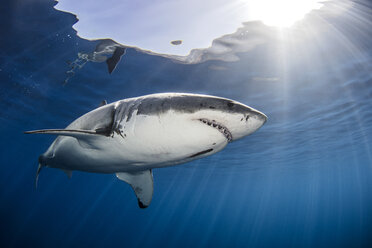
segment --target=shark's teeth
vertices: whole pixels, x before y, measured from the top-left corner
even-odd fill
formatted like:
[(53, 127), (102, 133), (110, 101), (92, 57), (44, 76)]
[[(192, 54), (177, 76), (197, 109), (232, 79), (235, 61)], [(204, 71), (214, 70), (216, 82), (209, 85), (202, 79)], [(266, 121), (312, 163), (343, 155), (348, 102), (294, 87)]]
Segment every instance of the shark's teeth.
[(207, 125), (217, 129), (217, 130), (223, 134), (228, 141), (229, 142), (233, 141), (232, 140), (232, 135), (231, 133), (226, 127), (219, 123), (214, 120), (210, 120), (203, 118), (202, 118), (198, 120), (200, 121)]

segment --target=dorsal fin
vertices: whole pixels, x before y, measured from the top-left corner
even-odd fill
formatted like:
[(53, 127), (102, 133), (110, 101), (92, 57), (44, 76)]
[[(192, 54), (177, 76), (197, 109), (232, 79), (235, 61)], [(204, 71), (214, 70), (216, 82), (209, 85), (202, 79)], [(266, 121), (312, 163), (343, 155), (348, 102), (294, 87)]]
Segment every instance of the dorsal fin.
[(100, 103), (99, 107), (101, 107), (105, 105), (107, 105), (107, 101), (105, 100), (104, 100)]
[(138, 204), (140, 208), (144, 208), (148, 207), (152, 199), (153, 191), (153, 180), (152, 171), (150, 170), (144, 170), (146, 171), (132, 172), (122, 172), (116, 173), (117, 178), (129, 184), (132, 188), (137, 196)]
[(111, 74), (116, 67), (122, 56), (123, 55), (125, 54), (126, 50), (126, 48), (122, 47), (116, 46), (115, 50), (112, 56), (113, 57), (108, 58), (106, 61), (108, 68), (109, 73)]

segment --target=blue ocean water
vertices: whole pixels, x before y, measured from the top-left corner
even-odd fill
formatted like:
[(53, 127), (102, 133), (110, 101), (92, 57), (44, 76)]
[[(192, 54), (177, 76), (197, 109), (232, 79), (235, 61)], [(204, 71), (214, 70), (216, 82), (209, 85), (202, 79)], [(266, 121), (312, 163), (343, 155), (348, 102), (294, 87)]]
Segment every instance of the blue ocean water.
[[(248, 51), (237, 53), (238, 61), (209, 60), (198, 64), (180, 64), (166, 58), (144, 54), (130, 48), (111, 76), (104, 63), (88, 63), (64, 84), (69, 66), (67, 62), (76, 59), (77, 53), (93, 51), (98, 42), (80, 39), (71, 26), (77, 21), (75, 16), (55, 10), (53, 1), (45, 0), (18, 1), (2, 1), (0, 9), (0, 153), (0, 247), (240, 247), (372, 247), (372, 28), (372, 7), (368, 1), (338, 1), (308, 15), (301, 23), (290, 30), (276, 30), (274, 37), (267, 36), (264, 42)], [(181, 92), (202, 93), (230, 98), (247, 104), (265, 113), (270, 119), (257, 133), (230, 144), (222, 151), (212, 156), (183, 165), (154, 170), (155, 193), (151, 204), (147, 209), (139, 209), (131, 188), (111, 175), (74, 172), (71, 180), (60, 170), (44, 169), (40, 176), (38, 190), (34, 186), (34, 182), (38, 156), (46, 150), (55, 137), (39, 135), (25, 136), (22, 131), (45, 128), (62, 128), (81, 115), (97, 107), (104, 98), (109, 102), (157, 92)], [(338, 10), (346, 4), (350, 7), (333, 15), (326, 8)]]

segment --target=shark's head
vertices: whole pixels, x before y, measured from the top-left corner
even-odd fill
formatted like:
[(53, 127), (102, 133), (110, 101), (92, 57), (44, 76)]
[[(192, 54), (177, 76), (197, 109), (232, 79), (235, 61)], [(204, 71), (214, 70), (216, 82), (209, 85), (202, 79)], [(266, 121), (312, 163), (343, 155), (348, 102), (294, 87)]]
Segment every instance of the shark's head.
[(195, 103), (199, 103), (200, 109), (194, 113), (198, 116), (198, 119), (202, 124), (207, 125), (220, 131), (226, 138), (230, 142), (251, 134), (259, 129), (267, 120), (267, 116), (261, 112), (239, 102), (224, 98), (195, 95), (191, 101)]
[[(266, 115), (257, 110), (236, 101), (224, 98), (206, 95), (192, 94), (167, 93), (161, 94), (151, 95), (142, 100), (142, 102), (138, 110), (138, 114), (147, 114), (165, 112), (170, 110), (176, 113), (184, 113), (186, 118), (184, 123), (189, 123), (190, 119), (194, 125), (202, 125), (202, 129), (207, 126), (220, 132), (227, 140), (229, 142), (239, 139), (256, 131), (265, 123), (267, 119)], [(199, 135), (204, 135), (201, 131)]]

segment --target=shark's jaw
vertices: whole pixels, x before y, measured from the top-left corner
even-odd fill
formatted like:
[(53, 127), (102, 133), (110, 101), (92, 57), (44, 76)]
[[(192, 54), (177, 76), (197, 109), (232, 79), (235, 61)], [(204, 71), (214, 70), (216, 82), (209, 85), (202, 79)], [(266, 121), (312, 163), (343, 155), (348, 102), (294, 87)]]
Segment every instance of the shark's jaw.
[(220, 133), (224, 135), (228, 142), (231, 142), (232, 140), (232, 135), (228, 128), (223, 125), (222, 124), (215, 121), (216, 120), (210, 120), (205, 118), (201, 118), (198, 120), (205, 124), (213, 128), (217, 129)]

